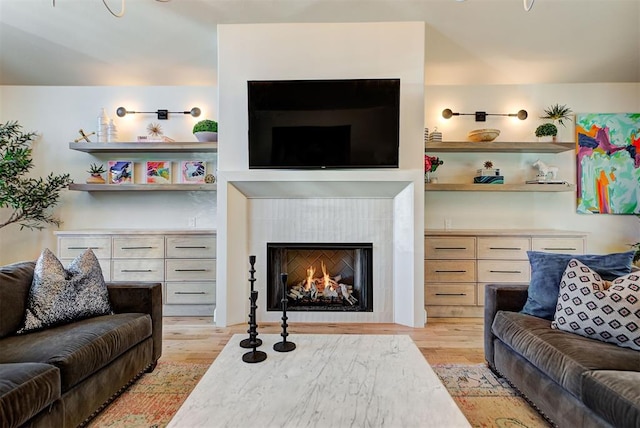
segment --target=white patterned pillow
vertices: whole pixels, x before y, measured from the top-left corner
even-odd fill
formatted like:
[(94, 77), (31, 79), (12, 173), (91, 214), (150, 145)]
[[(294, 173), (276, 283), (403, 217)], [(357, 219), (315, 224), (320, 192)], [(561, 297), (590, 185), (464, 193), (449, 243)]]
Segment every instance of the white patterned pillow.
[(84, 252), (71, 262), (66, 269), (50, 250), (45, 249), (37, 260), (32, 283), (29, 293), (26, 314), (23, 326), (18, 330), (17, 335), (57, 325), (69, 323), (77, 320), (112, 313), (107, 290), (99, 263), (93, 252), (89, 249)]
[(618, 278), (610, 282), (605, 281), (595, 272), (577, 260), (571, 259), (562, 277), (554, 319), (551, 324), (552, 328), (561, 330), (640, 351), (640, 276), (634, 272)]

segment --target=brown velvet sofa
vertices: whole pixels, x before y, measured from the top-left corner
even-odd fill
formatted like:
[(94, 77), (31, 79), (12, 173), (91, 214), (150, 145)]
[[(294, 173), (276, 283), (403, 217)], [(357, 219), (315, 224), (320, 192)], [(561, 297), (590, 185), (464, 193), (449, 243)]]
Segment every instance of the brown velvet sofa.
[(559, 427), (619, 427), (623, 428), (640, 427), (640, 352), (551, 328), (551, 321), (520, 313), (527, 299), (527, 285), (489, 285), (485, 289), (485, 316), (484, 320), (485, 354), (489, 367), (505, 378), (513, 385), (548, 418)]
[(86, 319), (21, 335), (15, 335), (23, 320), (36, 262), (20, 262), (0, 268), (0, 427), (77, 427), (100, 410), (141, 374), (154, 369), (162, 349), (162, 296), (160, 284), (136, 283), (108, 283), (109, 299), (115, 314)]

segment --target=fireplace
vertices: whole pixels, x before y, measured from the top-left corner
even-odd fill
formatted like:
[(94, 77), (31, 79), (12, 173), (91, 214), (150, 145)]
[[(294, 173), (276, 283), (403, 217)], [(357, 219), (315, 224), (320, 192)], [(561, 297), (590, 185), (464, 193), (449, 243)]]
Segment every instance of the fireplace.
[(267, 243), (267, 311), (280, 311), (283, 294), (282, 273), (287, 273), (287, 278), (284, 293), (287, 299), (287, 311), (329, 311), (352, 312), (369, 312), (373, 311), (372, 259), (373, 243)]

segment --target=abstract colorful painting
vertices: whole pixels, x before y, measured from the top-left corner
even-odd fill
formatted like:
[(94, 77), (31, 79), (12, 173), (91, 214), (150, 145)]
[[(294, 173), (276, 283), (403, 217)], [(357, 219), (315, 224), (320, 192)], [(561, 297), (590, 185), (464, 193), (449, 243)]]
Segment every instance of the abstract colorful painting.
[(181, 181), (184, 183), (205, 183), (206, 169), (206, 161), (181, 161)]
[(108, 161), (108, 184), (130, 184), (134, 182), (134, 161)]
[(578, 202), (577, 209), (579, 213), (606, 214), (640, 214), (640, 113), (594, 113), (576, 115), (577, 153), (577, 192)]
[(171, 161), (146, 161), (146, 184), (171, 184)]

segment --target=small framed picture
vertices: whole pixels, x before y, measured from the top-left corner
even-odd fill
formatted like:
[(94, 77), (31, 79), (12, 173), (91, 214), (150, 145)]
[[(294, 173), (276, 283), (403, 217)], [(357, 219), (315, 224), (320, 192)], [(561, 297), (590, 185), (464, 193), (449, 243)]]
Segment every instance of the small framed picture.
[(206, 161), (190, 160), (192, 161), (180, 161), (180, 179), (182, 183), (205, 183), (206, 169)]
[(115, 160), (113, 161), (108, 161), (108, 184), (130, 184), (134, 183), (134, 162), (129, 160)]
[(147, 161), (145, 165), (146, 183), (149, 184), (169, 184), (172, 182), (171, 165), (171, 161)]

